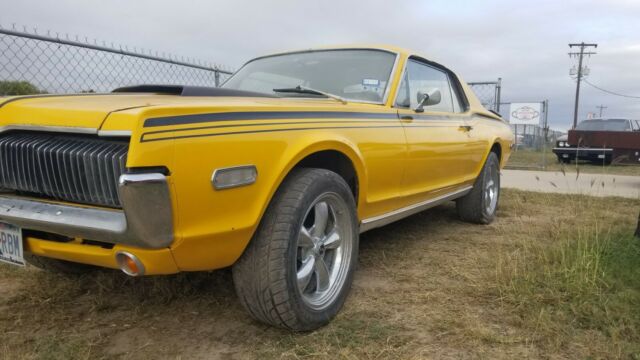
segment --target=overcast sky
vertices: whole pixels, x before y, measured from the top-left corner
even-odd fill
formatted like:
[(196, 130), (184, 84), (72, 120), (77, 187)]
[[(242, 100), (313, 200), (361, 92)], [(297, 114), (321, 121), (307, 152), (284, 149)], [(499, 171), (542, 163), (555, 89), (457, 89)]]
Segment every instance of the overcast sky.
[[(280, 0), (263, 1), (233, 0), (224, 1), (186, 0), (179, 1), (157, 0), (39, 0), (0, 0), (0, 24), (7, 28), (13, 24), (106, 41), (172, 53), (219, 63), (235, 69), (250, 58), (271, 52), (337, 44), (368, 43), (385, 43), (409, 48), (458, 72), (467, 81), (488, 81), (503, 78), (503, 101), (527, 101), (550, 100), (550, 126), (565, 130), (572, 120), (575, 83), (569, 76), (569, 70), (576, 61), (568, 57), (568, 42), (598, 42), (597, 54), (586, 62), (591, 71), (588, 81), (618, 93), (640, 96), (640, 0), (560, 1), (447, 1), (415, 0), (320, 1)], [(609, 95), (584, 84), (582, 88), (580, 118), (586, 117), (588, 112), (597, 112), (596, 105), (605, 104), (604, 115), (640, 118), (640, 100)]]

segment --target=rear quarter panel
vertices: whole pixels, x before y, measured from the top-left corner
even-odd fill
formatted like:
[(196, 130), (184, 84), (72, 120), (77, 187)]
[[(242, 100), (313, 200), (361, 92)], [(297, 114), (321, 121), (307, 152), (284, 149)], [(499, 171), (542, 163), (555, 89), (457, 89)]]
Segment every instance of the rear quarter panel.
[(491, 117), (478, 115), (474, 115), (471, 121), (473, 128), (471, 135), (479, 146), (473, 156), (481, 158), (474, 172), (474, 178), (479, 175), (492, 148), (496, 143), (500, 148), (500, 169), (505, 166), (511, 154), (511, 146), (514, 141), (514, 135), (509, 126), (505, 121)]

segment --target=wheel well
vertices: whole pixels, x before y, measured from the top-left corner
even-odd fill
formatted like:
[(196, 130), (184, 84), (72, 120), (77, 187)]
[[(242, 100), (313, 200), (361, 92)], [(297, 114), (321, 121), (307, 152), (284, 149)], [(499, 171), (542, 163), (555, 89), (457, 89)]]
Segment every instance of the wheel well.
[(348, 185), (351, 190), (357, 205), (358, 201), (358, 180), (356, 171), (354, 165), (348, 157), (342, 153), (334, 150), (326, 150), (311, 154), (300, 161), (294, 168), (319, 168), (333, 171), (342, 177)]
[(502, 152), (501, 145), (498, 143), (494, 143), (490, 151), (491, 152), (495, 152), (498, 157), (498, 158), (501, 163), (502, 157)]

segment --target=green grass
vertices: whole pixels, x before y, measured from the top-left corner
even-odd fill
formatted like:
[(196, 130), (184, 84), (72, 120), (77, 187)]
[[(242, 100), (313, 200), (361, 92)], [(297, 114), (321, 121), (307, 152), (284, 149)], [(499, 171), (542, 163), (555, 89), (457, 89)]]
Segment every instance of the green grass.
[[(518, 243), (515, 250), (499, 261), (497, 274), (502, 301), (513, 308), (520, 318), (522, 326), (529, 329), (533, 335), (530, 341), (539, 342), (553, 351), (569, 348), (580, 342), (595, 341), (590, 355), (597, 357), (611, 358), (626, 357), (640, 359), (640, 240), (632, 235), (632, 229), (627, 226), (617, 226), (602, 221), (596, 216), (585, 214), (590, 221), (575, 227), (550, 227), (548, 238), (535, 242), (525, 239)], [(583, 202), (575, 206), (585, 206)]]
[(563, 169), (568, 172), (572, 172), (579, 171), (585, 173), (612, 174), (619, 175), (625, 175), (640, 176), (640, 165), (622, 164), (601, 165), (582, 161), (570, 164), (562, 164), (558, 162), (556, 155), (552, 152), (550, 148), (547, 148), (543, 162), (543, 152), (541, 150), (527, 149), (520, 149), (513, 151), (507, 164), (507, 168), (520, 169), (538, 169), (542, 170), (543, 163), (547, 165), (544, 170), (549, 171), (562, 171)]
[(458, 221), (453, 202), (364, 234), (361, 238), (358, 269), (352, 291), (341, 313), (327, 326), (310, 333), (293, 333), (259, 324), (250, 318), (237, 300), (229, 270), (132, 279), (117, 272), (104, 271), (71, 278), (29, 269), (0, 265), (0, 359), (149, 359), (154, 358), (323, 359), (404, 359), (449, 358), (507, 359), (535, 358), (560, 359), (640, 358), (638, 351), (640, 322), (640, 240), (630, 236), (636, 226), (640, 202), (636, 199), (610, 198), (537, 193), (504, 189), (496, 221), (487, 227)]
[[(0, 358), (7, 359), (23, 359), (46, 360), (92, 359), (92, 344), (80, 334), (72, 335), (45, 335), (34, 339), (28, 347), (18, 347), (11, 345), (0, 345)], [(7, 334), (4, 336), (13, 336), (13, 334)]]

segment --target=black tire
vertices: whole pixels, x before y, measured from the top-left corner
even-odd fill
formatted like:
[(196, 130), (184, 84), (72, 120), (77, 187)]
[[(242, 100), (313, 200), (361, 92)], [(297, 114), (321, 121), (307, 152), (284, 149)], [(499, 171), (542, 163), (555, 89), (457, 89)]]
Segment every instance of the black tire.
[(25, 252), (24, 255), (25, 260), (31, 265), (48, 272), (66, 275), (75, 276), (98, 270), (99, 268), (94, 266), (83, 264), (70, 262), (61, 260), (38, 256)]
[[(456, 207), (458, 215), (462, 221), (480, 224), (489, 224), (494, 220), (498, 205), (500, 192), (500, 184), (499, 161), (497, 154), (495, 152), (491, 152), (488, 157), (479, 176), (476, 180), (472, 189), (468, 194), (456, 201)], [(493, 193), (489, 193), (488, 186), (493, 186)]]
[[(328, 323), (340, 310), (348, 295), (357, 263), (359, 230), (354, 198), (346, 182), (337, 174), (328, 170), (302, 168), (293, 170), (280, 187), (269, 205), (257, 230), (243, 255), (233, 267), (233, 277), (236, 290), (241, 303), (255, 319), (267, 324), (296, 331), (314, 330)], [(333, 249), (320, 244), (311, 248), (305, 247), (312, 238), (315, 245), (325, 241), (313, 236), (317, 223), (316, 218), (325, 218), (321, 231), (324, 235), (331, 228), (331, 233), (337, 232), (340, 223), (339, 247)], [(321, 262), (317, 259), (322, 259), (326, 281), (323, 285), (317, 272)], [(318, 304), (326, 291), (328, 302), (321, 306), (312, 302), (313, 296), (318, 295)], [(334, 275), (334, 271), (339, 282), (330, 283), (328, 274)], [(312, 226), (307, 224), (313, 211)], [(338, 266), (334, 264), (339, 255), (341, 260)], [(301, 258), (315, 260), (302, 263)], [(317, 215), (319, 211), (325, 213), (324, 217)], [(321, 291), (320, 287), (325, 285), (327, 290)], [(310, 262), (312, 266), (303, 271)], [(310, 276), (300, 276), (310, 272)]]
[(600, 166), (604, 165), (606, 166), (611, 165), (612, 161), (612, 159), (608, 157), (607, 157), (603, 159), (599, 159), (591, 160), (590, 163), (594, 165), (600, 165)]
[(567, 164), (571, 163), (572, 159), (570, 158), (565, 158), (558, 156), (558, 162), (562, 163)]

